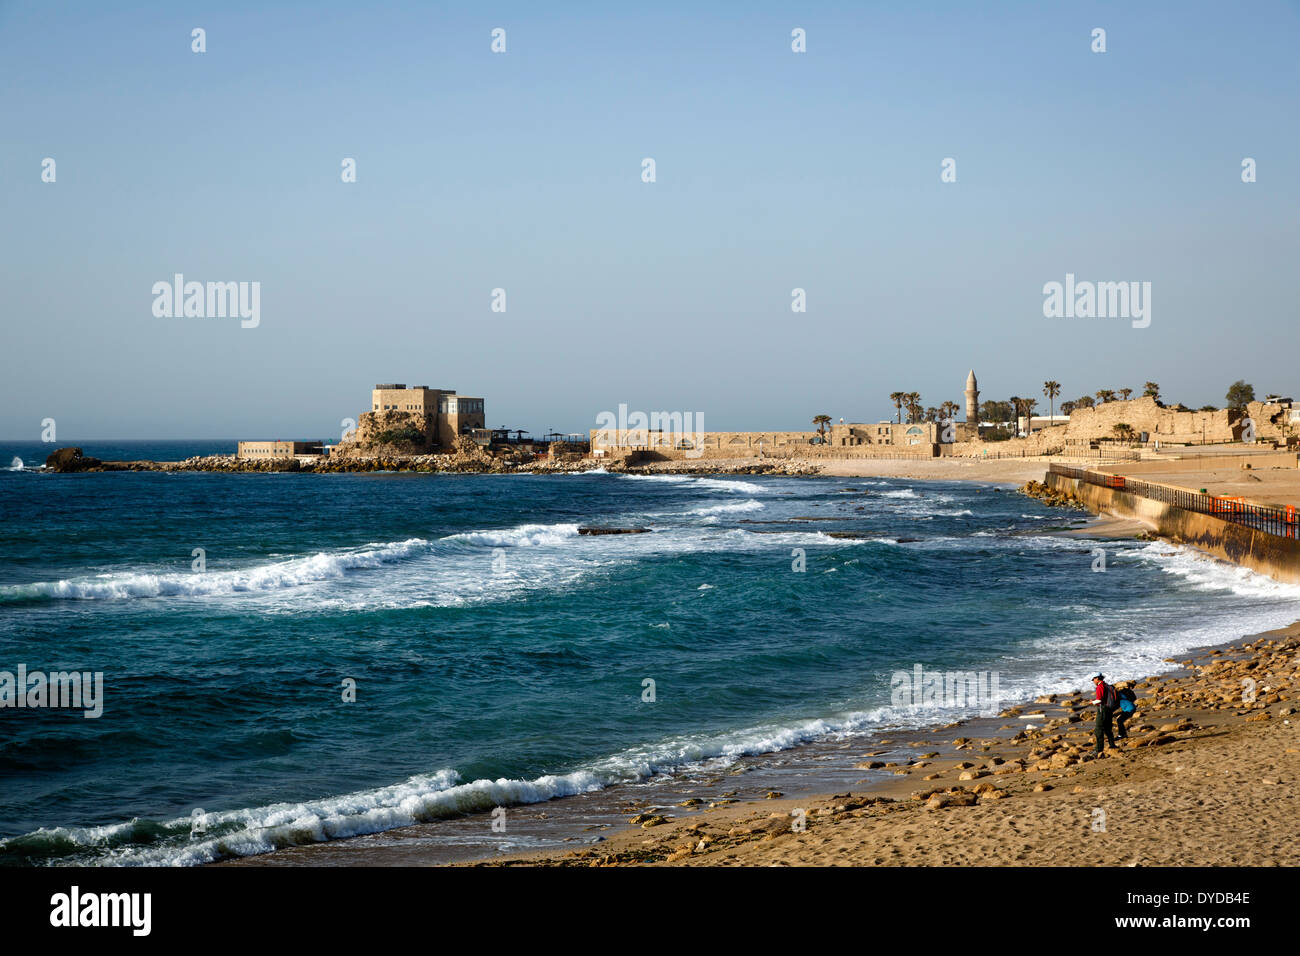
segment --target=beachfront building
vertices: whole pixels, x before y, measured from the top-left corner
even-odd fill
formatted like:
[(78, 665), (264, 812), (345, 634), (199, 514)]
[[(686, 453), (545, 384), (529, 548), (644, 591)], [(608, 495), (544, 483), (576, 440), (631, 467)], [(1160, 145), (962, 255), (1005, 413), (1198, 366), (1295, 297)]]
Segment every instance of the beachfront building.
[(242, 460), (283, 460), (301, 457), (317, 457), (323, 454), (323, 442), (293, 441), (238, 441), (236, 457)]
[(429, 423), (432, 440), (444, 447), (451, 447), (457, 436), (469, 434), (475, 430), (485, 428), (485, 402), (483, 398), (458, 395), (454, 389), (431, 388), (425, 385), (409, 386), (402, 384), (377, 384), (372, 391), (372, 414), (377, 418), (389, 418), (388, 413), (399, 413), (425, 419)]
[(919, 445), (937, 443), (941, 440), (942, 425), (932, 422), (900, 423), (883, 421), (873, 424), (839, 424), (830, 426), (827, 442), (831, 445), (841, 447), (851, 447), (867, 445), (900, 446), (904, 449)]
[(1068, 425), (1070, 421), (1070, 415), (1057, 414), (1053, 415), (1036, 415), (1029, 418), (1018, 416), (1017, 420), (1019, 431), (1023, 434), (1032, 431), (1036, 432), (1041, 429), (1061, 425)]

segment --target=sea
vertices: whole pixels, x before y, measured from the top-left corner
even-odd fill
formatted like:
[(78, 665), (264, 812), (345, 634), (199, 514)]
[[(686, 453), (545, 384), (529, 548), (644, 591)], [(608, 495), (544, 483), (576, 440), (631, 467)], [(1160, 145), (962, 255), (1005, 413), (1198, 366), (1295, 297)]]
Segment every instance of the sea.
[[(0, 706), (0, 865), (193, 865), (240, 858), (518, 807), (628, 788), (858, 735), (944, 724), (975, 714), (971, 701), (898, 699), (898, 675), (924, 669), (992, 674), (1006, 703), (1085, 687), (1098, 669), (1117, 680), (1168, 670), (1167, 658), (1300, 620), (1300, 590), (1165, 543), (1066, 536), (1088, 516), (1044, 505), (1003, 484), (875, 478), (578, 474), (546, 475), (110, 473), (54, 474), (38, 470), (50, 445), (1, 442), (0, 499), (0, 705), (6, 675), (81, 671), (102, 681), (96, 708)], [(95, 457), (175, 459), (231, 450), (232, 442), (78, 443)], [(581, 535), (588, 527), (649, 530), (632, 534)]]

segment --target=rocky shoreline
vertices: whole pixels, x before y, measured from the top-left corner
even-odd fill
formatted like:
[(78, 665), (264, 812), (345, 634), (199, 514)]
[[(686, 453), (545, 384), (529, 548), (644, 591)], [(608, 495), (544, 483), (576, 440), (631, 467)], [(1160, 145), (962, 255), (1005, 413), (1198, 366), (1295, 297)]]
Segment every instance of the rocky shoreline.
[(395, 453), (327, 458), (307, 462), (298, 459), (251, 460), (228, 456), (197, 456), (178, 461), (106, 461), (84, 455), (81, 448), (71, 447), (57, 450), (47, 458), (44, 470), (57, 473), (114, 472), (314, 473), (318, 474), (384, 472), (509, 474), (573, 474), (601, 469), (610, 473), (644, 474), (772, 475), (805, 476), (821, 474), (821, 465), (790, 458), (768, 462), (726, 461), (680, 461), (633, 465), (621, 460), (606, 461), (575, 455), (544, 459), (524, 453), (499, 454), (478, 449), (462, 449), (446, 454), (424, 454), (406, 455)]

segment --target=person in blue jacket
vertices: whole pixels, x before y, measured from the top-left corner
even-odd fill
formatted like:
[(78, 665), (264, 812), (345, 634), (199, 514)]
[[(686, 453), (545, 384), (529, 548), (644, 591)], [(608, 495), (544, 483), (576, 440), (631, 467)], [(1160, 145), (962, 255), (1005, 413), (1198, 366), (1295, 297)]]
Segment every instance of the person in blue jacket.
[(1118, 686), (1118, 708), (1115, 717), (1116, 736), (1120, 739), (1127, 738), (1126, 722), (1132, 717), (1136, 709), (1136, 696), (1132, 682), (1128, 681)]

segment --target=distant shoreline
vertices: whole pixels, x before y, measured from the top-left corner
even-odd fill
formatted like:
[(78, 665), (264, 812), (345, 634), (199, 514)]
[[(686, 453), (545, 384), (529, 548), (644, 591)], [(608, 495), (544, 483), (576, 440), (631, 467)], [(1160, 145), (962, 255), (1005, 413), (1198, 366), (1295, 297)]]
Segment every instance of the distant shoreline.
[(928, 458), (922, 457), (825, 459), (752, 457), (627, 463), (621, 459), (606, 460), (587, 457), (540, 459), (483, 454), (385, 455), (310, 460), (294, 459), (249, 460), (228, 456), (200, 456), (177, 461), (131, 460), (124, 461), (102, 460), (80, 454), (80, 448), (68, 447), (50, 456), (57, 464), (26, 470), (60, 473), (143, 472), (262, 473), (331, 474), (389, 472), (435, 474), (571, 474), (596, 471), (637, 474), (818, 476), (830, 477), (894, 477), (918, 480), (948, 480), (1016, 483), (1044, 477), (1049, 459)]

